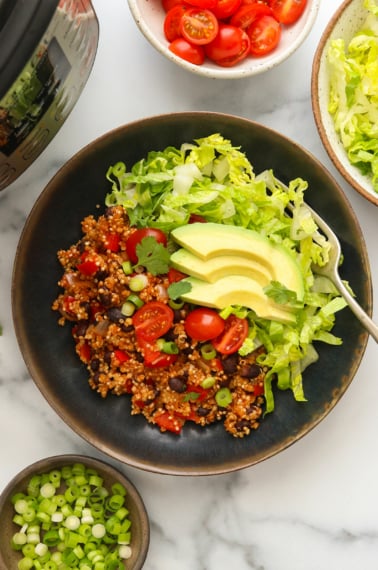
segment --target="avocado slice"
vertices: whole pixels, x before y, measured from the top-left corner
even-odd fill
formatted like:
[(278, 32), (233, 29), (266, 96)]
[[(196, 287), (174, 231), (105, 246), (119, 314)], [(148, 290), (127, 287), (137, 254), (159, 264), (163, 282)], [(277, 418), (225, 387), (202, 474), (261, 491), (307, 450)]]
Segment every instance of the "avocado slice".
[(277, 280), (277, 277), (265, 266), (258, 261), (251, 259), (241, 255), (221, 255), (213, 257), (205, 261), (183, 247), (172, 254), (170, 260), (173, 266), (180, 271), (194, 277), (213, 283), (218, 279), (230, 275), (244, 275), (252, 278), (258, 283), (263, 286), (267, 285), (273, 280)]
[(191, 287), (190, 291), (182, 295), (182, 299), (193, 304), (198, 304), (219, 309), (222, 309), (230, 305), (241, 305), (254, 310), (259, 317), (286, 323), (291, 323), (295, 322), (296, 318), (294, 314), (284, 307), (273, 302), (270, 298), (266, 296), (261, 285), (251, 278), (243, 275), (230, 275), (219, 279), (213, 283), (204, 281), (195, 277), (188, 277), (182, 281), (190, 283)]
[[(175, 228), (171, 233), (172, 238), (185, 249), (201, 260), (205, 262), (221, 256), (225, 259), (221, 261), (225, 263), (223, 275), (227, 274), (226, 264), (229, 256), (229, 266), (235, 265), (232, 259), (243, 257), (246, 261), (250, 260), (264, 268), (270, 273), (271, 279), (280, 282), (288, 289), (296, 292), (298, 300), (303, 300), (304, 286), (301, 270), (295, 258), (285, 248), (273, 243), (266, 237), (253, 230), (236, 226), (207, 222), (209, 223), (194, 223)], [(210, 281), (206, 272), (202, 278)], [(203, 269), (204, 265), (200, 267), (199, 274)], [(209, 269), (211, 274), (211, 263)]]

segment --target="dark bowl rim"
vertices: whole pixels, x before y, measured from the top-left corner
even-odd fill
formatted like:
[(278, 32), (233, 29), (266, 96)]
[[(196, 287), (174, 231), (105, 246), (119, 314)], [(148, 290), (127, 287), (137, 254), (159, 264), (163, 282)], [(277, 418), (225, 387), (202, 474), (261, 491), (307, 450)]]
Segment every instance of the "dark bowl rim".
[(24, 225), (17, 248), (13, 270), (12, 287), (12, 308), (16, 335), (25, 363), (34, 382), (48, 403), (65, 423), (82, 438), (99, 450), (110, 457), (128, 465), (146, 471), (160, 474), (186, 476), (205, 476), (229, 473), (253, 466), (272, 457), (278, 453), (286, 449), (306, 435), (324, 419), (346, 391), (353, 379), (359, 367), (365, 351), (369, 337), (367, 331), (362, 331), (359, 338), (359, 350), (358, 359), (353, 364), (349, 372), (349, 383), (345, 385), (336, 402), (327, 409), (314, 421), (301, 432), (293, 435), (277, 448), (273, 448), (270, 452), (253, 458), (249, 457), (241, 463), (236, 463), (232, 460), (218, 467), (183, 467), (166, 463), (157, 465), (131, 457), (126, 453), (115, 452), (87, 430), (84, 434), (50, 395), (45, 393), (43, 381), (35, 371), (25, 339), (22, 334), (21, 327), (16, 317), (14, 300), (16, 293), (14, 285), (14, 276), (23, 236), (27, 232), (28, 224), (32, 216), (44, 199), (53, 194), (60, 178), (65, 176), (66, 172), (75, 168), (77, 164), (99, 144), (119, 135), (124, 131), (139, 125), (145, 125), (151, 122), (163, 121), (167, 118), (174, 119), (208, 116), (240, 121), (268, 132), (294, 147), (311, 160), (332, 183), (333, 189), (344, 203), (349, 215), (359, 232), (364, 263), (367, 271), (366, 301), (368, 305), (368, 313), (372, 314), (372, 285), (368, 258), (364, 238), (355, 213), (341, 187), (324, 165), (309, 151), (293, 140), (274, 129), (252, 120), (242, 117), (225, 113), (201, 111), (189, 111), (155, 115), (133, 120), (109, 130), (88, 143), (65, 162), (47, 184), (35, 202)]

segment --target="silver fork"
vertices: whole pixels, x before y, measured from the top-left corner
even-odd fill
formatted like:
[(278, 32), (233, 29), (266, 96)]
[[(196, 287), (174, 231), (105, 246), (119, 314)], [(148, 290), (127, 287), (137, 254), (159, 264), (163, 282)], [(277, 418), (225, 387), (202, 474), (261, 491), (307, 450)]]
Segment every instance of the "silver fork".
[[(330, 246), (329, 260), (326, 265), (322, 266), (315, 265), (314, 270), (315, 273), (326, 276), (332, 281), (355, 315), (377, 343), (378, 341), (378, 327), (362, 308), (349, 291), (343, 282), (339, 274), (338, 269), (340, 263), (341, 253), (341, 248), (339, 240), (333, 231), (320, 215), (315, 212), (306, 202), (305, 205), (311, 214), (318, 227), (322, 231), (329, 242)], [(281, 185), (284, 190), (288, 190), (288, 187), (281, 181), (275, 178), (275, 182)], [(263, 172), (258, 176), (264, 178), (264, 172)], [(289, 204), (287, 208), (292, 209)]]

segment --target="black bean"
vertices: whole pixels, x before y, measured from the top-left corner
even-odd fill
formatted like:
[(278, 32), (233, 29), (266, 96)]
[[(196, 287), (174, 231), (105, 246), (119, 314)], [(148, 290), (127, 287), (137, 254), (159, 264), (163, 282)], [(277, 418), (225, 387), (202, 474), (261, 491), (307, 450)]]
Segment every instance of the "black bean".
[(99, 370), (100, 364), (100, 360), (97, 358), (93, 358), (90, 362), (90, 367), (93, 372), (95, 372)]
[(106, 312), (107, 317), (113, 322), (118, 322), (125, 319), (125, 317), (120, 308), (115, 307), (108, 309)]
[(209, 414), (211, 410), (208, 408), (206, 408), (199, 406), (196, 411), (197, 415), (201, 417), (203, 417)]
[(241, 368), (240, 373), (241, 376), (247, 378), (254, 378), (258, 376), (261, 372), (261, 370), (260, 366), (254, 363), (252, 364), (246, 364)]
[(185, 392), (187, 386), (184, 378), (177, 377), (173, 377), (168, 380), (168, 384), (171, 389), (176, 392), (181, 393)]
[(244, 419), (237, 422), (236, 421), (235, 427), (237, 431), (242, 431), (246, 428), (250, 428), (250, 424), (248, 420), (247, 420)]
[(232, 374), (236, 372), (237, 366), (239, 361), (239, 357), (237, 353), (234, 353), (222, 360), (222, 363), (224, 371), (228, 374)]
[(88, 321), (84, 320), (80, 320), (82, 321), (78, 321), (75, 331), (75, 336), (78, 337), (83, 337), (85, 334), (87, 330), (89, 324)]
[(111, 364), (111, 359), (112, 351), (108, 349), (106, 349), (104, 353), (104, 362), (109, 365)]
[(95, 275), (95, 278), (99, 281), (104, 281), (108, 275), (108, 272), (104, 270), (98, 270)]
[(100, 303), (105, 307), (107, 307), (111, 305), (111, 293), (105, 291), (101, 293), (98, 296)]

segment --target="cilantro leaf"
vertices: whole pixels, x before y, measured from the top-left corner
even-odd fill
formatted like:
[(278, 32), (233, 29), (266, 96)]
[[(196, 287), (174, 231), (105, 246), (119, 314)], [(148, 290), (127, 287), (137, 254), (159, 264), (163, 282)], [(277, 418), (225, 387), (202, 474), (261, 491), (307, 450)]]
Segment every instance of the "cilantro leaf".
[(150, 236), (144, 237), (136, 247), (136, 252), (138, 259), (138, 265), (145, 267), (145, 269), (153, 275), (163, 274), (168, 272), (169, 266), (170, 255), (166, 247), (162, 244), (157, 242), (154, 237)]
[(184, 294), (190, 291), (192, 287), (191, 283), (188, 282), (184, 280), (179, 280), (181, 281), (174, 282), (170, 284), (167, 291), (169, 296), (172, 300), (175, 300), (179, 298)]
[(269, 297), (273, 299), (276, 303), (284, 305), (285, 304), (289, 305), (292, 307), (298, 308), (303, 305), (298, 303), (296, 292), (288, 289), (284, 285), (277, 281), (272, 281), (268, 286), (264, 287), (264, 293)]

